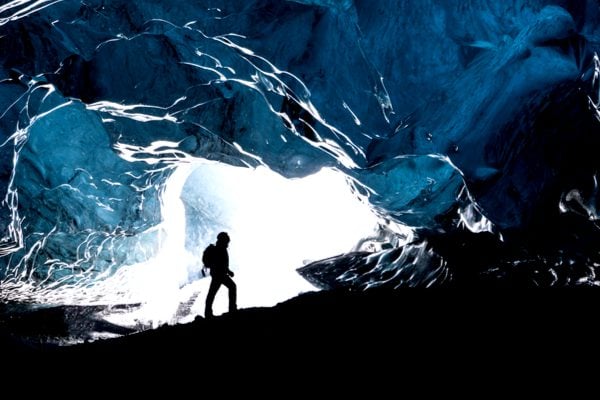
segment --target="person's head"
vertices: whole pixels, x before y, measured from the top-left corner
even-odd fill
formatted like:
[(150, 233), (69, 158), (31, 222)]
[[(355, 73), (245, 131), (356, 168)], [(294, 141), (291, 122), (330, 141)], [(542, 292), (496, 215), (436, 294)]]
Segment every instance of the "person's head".
[(227, 247), (230, 241), (229, 235), (225, 232), (220, 232), (217, 236), (217, 246), (220, 246)]

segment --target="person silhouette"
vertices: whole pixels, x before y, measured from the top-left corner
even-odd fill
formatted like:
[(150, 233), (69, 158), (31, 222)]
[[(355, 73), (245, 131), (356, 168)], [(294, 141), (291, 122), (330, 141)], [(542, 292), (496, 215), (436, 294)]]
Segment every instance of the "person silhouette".
[(230, 240), (229, 235), (225, 232), (220, 232), (217, 236), (217, 240), (216, 244), (210, 244), (205, 250), (203, 256), (203, 261), (206, 267), (210, 268), (211, 281), (205, 304), (205, 318), (212, 318), (213, 314), (212, 307), (215, 296), (221, 285), (228, 287), (229, 301), (229, 312), (237, 311), (236, 298), (236, 285), (232, 279), (234, 273), (229, 268), (229, 258), (227, 250)]

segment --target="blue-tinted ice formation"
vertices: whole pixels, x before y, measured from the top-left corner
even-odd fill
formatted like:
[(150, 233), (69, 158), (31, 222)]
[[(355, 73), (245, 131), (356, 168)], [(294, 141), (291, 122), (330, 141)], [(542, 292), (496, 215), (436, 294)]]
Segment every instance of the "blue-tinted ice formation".
[[(10, 299), (71, 285), (79, 291), (115, 274), (121, 268), (155, 258), (165, 237), (157, 227), (164, 221), (166, 184), (180, 165), (213, 162), (248, 168), (266, 167), (288, 179), (304, 178), (322, 169), (333, 169), (347, 178), (349, 190), (368, 204), (379, 219), (379, 232), (364, 231), (363, 241), (346, 250), (396, 251), (417, 232), (451, 233), (459, 229), (491, 233), (505, 240), (545, 234), (563, 214), (582, 215), (593, 223), (597, 218), (598, 87), (600, 34), (600, 9), (596, 1), (524, 0), (459, 2), (440, 0), (249, 1), (89, 0), (15, 0), (0, 6), (0, 190), (4, 199), (0, 208), (0, 297)], [(418, 264), (423, 273), (407, 274), (393, 285), (432, 285), (437, 272), (444, 263), (421, 249), (421, 243), (404, 251), (421, 255), (419, 263), (379, 257), (379, 267), (349, 280), (370, 286), (386, 281), (378, 271), (397, 271)], [(217, 228), (196, 205), (190, 183), (179, 182), (188, 232), (186, 242), (210, 243)]]

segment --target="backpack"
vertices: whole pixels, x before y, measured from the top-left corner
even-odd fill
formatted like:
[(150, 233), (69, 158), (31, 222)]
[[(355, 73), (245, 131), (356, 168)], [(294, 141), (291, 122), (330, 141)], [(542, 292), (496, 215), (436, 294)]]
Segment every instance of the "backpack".
[(211, 243), (204, 251), (203, 253), (202, 260), (203, 263), (206, 268), (211, 268), (214, 264), (214, 258), (215, 246)]

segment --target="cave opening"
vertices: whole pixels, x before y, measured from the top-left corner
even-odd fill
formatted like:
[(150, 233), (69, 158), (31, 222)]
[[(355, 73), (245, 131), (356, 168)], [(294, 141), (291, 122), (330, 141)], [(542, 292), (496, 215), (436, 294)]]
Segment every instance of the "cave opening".
[[(142, 305), (133, 311), (105, 315), (105, 319), (120, 325), (151, 324), (155, 326), (164, 323), (184, 322), (203, 314), (204, 302), (210, 280), (202, 275), (201, 253), (207, 245), (214, 242), (219, 231), (227, 231), (232, 239), (229, 250), (231, 268), (236, 274), (234, 279), (238, 286), (238, 304), (240, 308), (274, 305), (304, 292), (318, 290), (297, 273), (296, 269), (311, 262), (352, 251), (368, 237), (375, 235), (380, 225), (380, 218), (362, 195), (353, 189), (345, 174), (335, 169), (323, 168), (316, 173), (303, 178), (288, 179), (263, 166), (255, 168), (240, 167), (200, 159), (192, 161), (188, 159), (175, 167), (161, 191), (161, 223), (153, 229), (158, 232), (157, 248), (155, 256), (139, 264), (124, 266), (105, 282), (116, 287), (109, 290), (126, 291)], [(222, 288), (217, 295), (214, 306), (215, 315), (227, 311), (227, 290)]]

